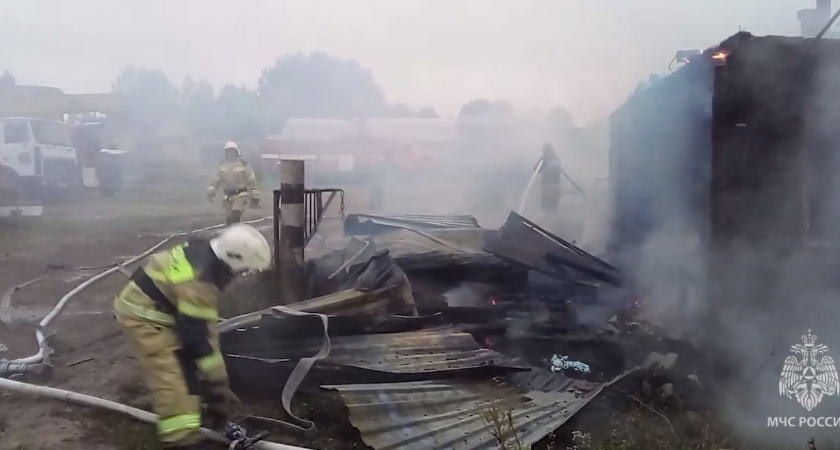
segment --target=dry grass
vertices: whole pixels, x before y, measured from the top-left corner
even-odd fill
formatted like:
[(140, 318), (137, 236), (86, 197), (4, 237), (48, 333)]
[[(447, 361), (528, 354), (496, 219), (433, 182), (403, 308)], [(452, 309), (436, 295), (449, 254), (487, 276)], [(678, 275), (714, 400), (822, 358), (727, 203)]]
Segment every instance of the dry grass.
[(480, 415), (484, 424), (497, 443), (500, 450), (523, 450), (529, 448), (522, 443), (515, 427), (513, 417), (513, 408), (509, 400), (503, 399), (491, 399), (487, 403), (480, 411)]
[(769, 446), (752, 444), (738, 437), (733, 429), (722, 419), (723, 415), (718, 411), (676, 411), (672, 413), (637, 398), (628, 396), (629, 408), (616, 411), (609, 417), (590, 427), (585, 427), (571, 432), (571, 443), (558, 443), (555, 435), (550, 436), (545, 449), (558, 450), (676, 450), (751, 450), (755, 449), (828, 450), (840, 449), (838, 442), (816, 442), (812, 439), (799, 445)]
[[(100, 445), (117, 450), (151, 450), (160, 448), (154, 425), (141, 422), (122, 414), (100, 409), (80, 407), (72, 405), (58, 409), (52, 413), (54, 417), (65, 417), (79, 424), (79, 428), (84, 437), (84, 441), (92, 445)], [(150, 406), (147, 401), (148, 392), (144, 385), (137, 379), (132, 379), (119, 386), (116, 401), (145, 410), (150, 410)]]
[(710, 414), (696, 413), (686, 413), (679, 417), (669, 418), (663, 413), (643, 404), (615, 417), (590, 432), (576, 431), (572, 433), (573, 445), (567, 447), (567, 450), (717, 450), (734, 448), (731, 431)]

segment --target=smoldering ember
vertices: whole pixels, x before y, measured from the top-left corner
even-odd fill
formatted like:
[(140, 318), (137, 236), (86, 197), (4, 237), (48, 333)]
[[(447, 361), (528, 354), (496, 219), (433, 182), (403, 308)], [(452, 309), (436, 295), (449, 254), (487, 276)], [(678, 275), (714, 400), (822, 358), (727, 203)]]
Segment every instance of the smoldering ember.
[[(743, 30), (704, 50), (678, 50), (668, 76), (651, 76), (604, 122), (579, 128), (559, 109), (548, 115), (548, 131), (499, 102), (475, 100), (452, 121), (409, 110), (413, 116), (354, 119), (286, 115), (276, 136), (248, 115), (239, 125), (258, 130), (254, 139), (207, 138), (193, 160), (169, 148), (185, 142), (145, 95), (75, 94), (0, 78), (0, 149), (0, 322), (0, 448), (113, 449), (186, 448), (276, 449), (628, 450), (839, 449), (840, 381), (832, 353), (840, 348), (837, 266), (838, 216), (836, 142), (840, 142), (840, 53), (830, 1), (819, 0), (816, 8), (799, 11), (802, 37), (758, 36)], [(285, 110), (265, 106), (267, 96), (244, 89), (213, 97), (207, 107), (237, 94), (270, 120)], [(262, 86), (289, 69), (280, 61), (259, 80)], [(497, 149), (526, 148), (515, 160), (498, 157)], [(313, 55), (317, 64), (353, 65)]]

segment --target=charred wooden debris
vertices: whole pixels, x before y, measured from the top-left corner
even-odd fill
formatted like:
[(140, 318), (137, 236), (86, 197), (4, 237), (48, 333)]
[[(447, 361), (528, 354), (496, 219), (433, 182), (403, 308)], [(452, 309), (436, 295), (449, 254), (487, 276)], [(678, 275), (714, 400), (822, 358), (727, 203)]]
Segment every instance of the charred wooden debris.
[[(496, 441), (485, 420), (488, 409), (503, 407), (521, 444), (535, 444), (564, 423), (608, 385), (622, 378), (641, 361), (641, 354), (629, 355), (620, 342), (622, 326), (616, 317), (624, 317), (632, 302), (622, 287), (617, 268), (546, 231), (513, 212), (499, 231), (482, 229), (472, 217), (396, 217), (348, 215), (343, 246), (307, 260), (311, 300), (233, 318), (221, 324), (221, 338), (234, 388), (247, 397), (278, 400), (300, 360), (318, 354), (328, 338), (329, 355), (316, 361), (301, 382), (297, 398), (333, 398), (344, 419), (313, 411), (294, 413), (307, 417), (320, 429), (337, 420), (350, 423), (358, 432), (359, 443), (378, 449), (454, 449), (491, 448)], [(293, 315), (290, 310), (322, 313), (328, 315), (328, 337), (317, 317)]]

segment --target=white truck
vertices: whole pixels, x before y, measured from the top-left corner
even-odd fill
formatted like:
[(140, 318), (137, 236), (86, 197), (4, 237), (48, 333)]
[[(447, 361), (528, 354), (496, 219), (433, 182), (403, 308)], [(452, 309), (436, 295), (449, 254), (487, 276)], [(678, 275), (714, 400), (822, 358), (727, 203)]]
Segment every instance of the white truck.
[(81, 174), (77, 158), (77, 153), (65, 124), (56, 120), (19, 117), (0, 119), (0, 216), (24, 215), (38, 215), (42, 213), (44, 200), (55, 197), (68, 189), (77, 187), (81, 182)]

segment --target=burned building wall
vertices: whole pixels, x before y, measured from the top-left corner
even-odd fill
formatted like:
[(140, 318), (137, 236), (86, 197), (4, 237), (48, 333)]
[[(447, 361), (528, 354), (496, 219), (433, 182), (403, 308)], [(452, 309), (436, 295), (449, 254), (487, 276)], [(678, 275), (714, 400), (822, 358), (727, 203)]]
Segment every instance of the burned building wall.
[[(813, 429), (771, 431), (766, 424), (769, 416), (801, 416), (805, 412), (797, 402), (779, 395), (780, 374), (790, 346), (801, 342), (801, 336), (812, 330), (832, 352), (840, 351), (840, 331), (835, 323), (840, 314), (840, 82), (840, 42), (828, 39), (761, 37), (739, 32), (708, 53), (712, 62), (705, 66), (690, 64), (632, 99), (613, 116), (611, 171), (614, 212), (613, 245), (625, 259), (621, 266), (655, 293), (661, 286), (690, 285), (695, 281), (674, 275), (674, 267), (683, 272), (698, 261), (707, 269), (696, 282), (706, 287), (703, 297), (708, 314), (680, 315), (694, 325), (695, 336), (721, 352), (721, 369), (740, 380), (731, 395), (730, 416), (740, 431), (753, 432), (775, 443), (800, 442), (825, 435)], [(672, 223), (699, 230), (704, 250), (688, 252), (680, 239), (671, 239), (658, 246), (649, 245)], [(708, 80), (711, 89), (688, 98), (672, 95), (678, 85), (687, 90)], [(824, 400), (815, 415), (828, 416), (840, 414), (840, 402)], [(676, 304), (686, 289), (674, 288), (657, 302)], [(712, 105), (708, 116), (702, 115), (703, 94)], [(643, 269), (653, 260), (663, 273)]]
[(629, 274), (637, 289), (646, 297), (649, 307), (660, 309), (659, 314), (676, 306), (692, 310), (703, 306), (702, 296), (705, 277), (705, 244), (708, 240), (709, 168), (711, 146), (710, 135), (713, 63), (710, 57), (701, 57), (632, 96), (611, 118), (610, 141), (610, 183), (612, 214), (610, 252), (613, 260)]
[[(790, 346), (802, 342), (800, 337), (812, 331), (833, 352), (840, 348), (840, 333), (835, 322), (840, 313), (840, 288), (837, 274), (840, 269), (840, 194), (838, 149), (840, 138), (840, 41), (779, 37), (755, 37), (743, 34), (720, 44), (728, 52), (724, 65), (716, 69), (713, 101), (711, 211), (710, 301), (715, 320), (710, 335), (729, 355), (729, 366), (751, 381), (742, 385), (732, 417), (740, 417), (740, 425), (777, 442), (803, 441), (810, 436), (825, 442), (827, 431), (807, 430), (767, 430), (767, 416), (800, 415), (806, 413), (797, 402), (778, 395), (781, 371)], [(814, 412), (821, 417), (840, 414), (840, 402), (824, 400)]]
[(710, 62), (701, 60), (678, 70), (673, 74), (653, 83), (650, 87), (634, 94), (611, 118), (610, 133), (610, 178), (613, 214), (612, 246), (617, 252), (630, 251), (639, 246), (666, 221), (676, 213), (691, 221), (703, 222), (708, 199), (703, 187), (708, 181), (708, 163), (711, 145), (710, 135), (712, 83), (712, 67)]
[(743, 36), (726, 42), (726, 64), (716, 69), (714, 98), (713, 102), (711, 210), (713, 265), (713, 277), (717, 285), (709, 301), (720, 303), (735, 296), (749, 303), (756, 297), (771, 299), (777, 286), (766, 281), (778, 277), (786, 261), (797, 252), (804, 240), (805, 222), (804, 182), (806, 178), (803, 147), (805, 126), (813, 83), (814, 63), (804, 51), (805, 40)]
[(837, 153), (840, 136), (840, 46), (839, 41), (796, 38), (746, 36), (730, 42), (726, 64), (718, 68), (715, 78), (711, 200), (712, 241), (715, 293), (709, 299), (723, 309), (735, 295), (746, 305), (768, 305), (789, 306), (791, 301), (814, 289), (834, 290), (840, 240), (840, 165)]

